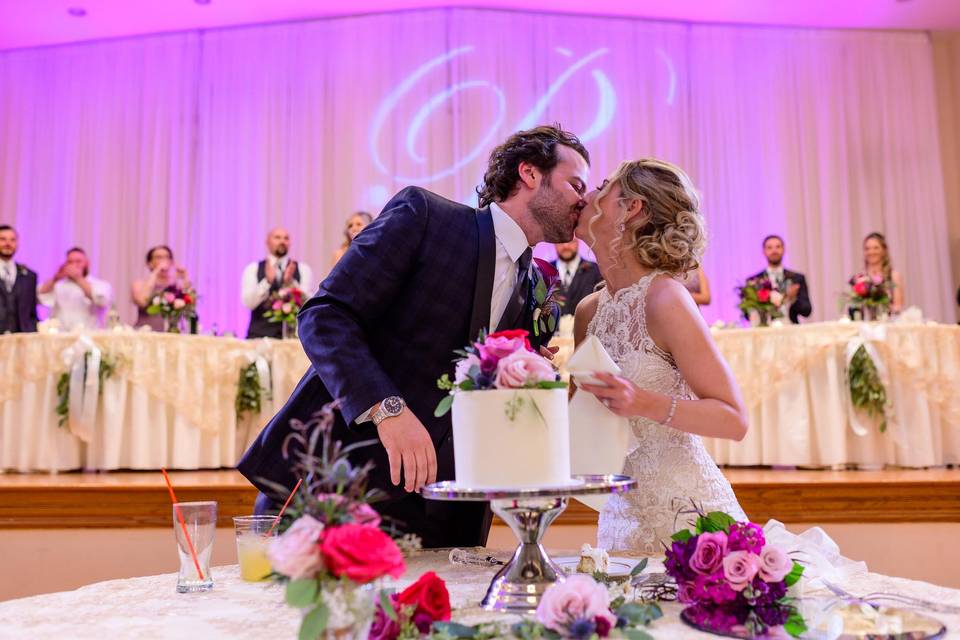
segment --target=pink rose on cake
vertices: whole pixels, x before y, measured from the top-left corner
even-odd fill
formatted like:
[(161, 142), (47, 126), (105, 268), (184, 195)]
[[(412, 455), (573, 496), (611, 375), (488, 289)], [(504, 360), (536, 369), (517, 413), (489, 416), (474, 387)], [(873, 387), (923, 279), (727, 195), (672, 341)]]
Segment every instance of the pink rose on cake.
[(499, 363), (495, 384), (498, 389), (514, 389), (534, 386), (540, 382), (556, 381), (556, 372), (551, 364), (543, 357), (530, 351), (520, 350), (502, 359)]

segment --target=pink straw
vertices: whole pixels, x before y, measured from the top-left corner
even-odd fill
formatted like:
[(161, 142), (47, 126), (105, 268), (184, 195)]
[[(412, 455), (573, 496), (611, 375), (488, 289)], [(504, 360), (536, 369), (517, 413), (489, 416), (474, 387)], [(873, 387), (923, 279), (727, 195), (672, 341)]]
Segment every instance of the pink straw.
[(198, 575), (200, 580), (205, 580), (204, 576), (199, 564), (197, 556), (186, 525), (185, 520), (179, 507), (171, 482), (165, 469), (161, 467), (161, 472), (167, 485), (173, 505), (175, 511), (179, 520), (184, 536)]
[(269, 536), (280, 521), (281, 518), (301, 484), (302, 482), (302, 478), (300, 478), (291, 492), (283, 506), (276, 517), (274, 522), (271, 527), (265, 535), (265, 538)]

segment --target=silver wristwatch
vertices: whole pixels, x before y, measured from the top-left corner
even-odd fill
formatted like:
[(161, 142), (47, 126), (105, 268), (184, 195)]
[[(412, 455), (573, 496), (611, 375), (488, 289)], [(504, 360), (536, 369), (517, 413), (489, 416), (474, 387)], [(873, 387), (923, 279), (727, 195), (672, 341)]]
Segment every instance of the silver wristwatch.
[(396, 416), (400, 414), (406, 406), (405, 400), (398, 396), (392, 396), (383, 400), (377, 410), (372, 414), (371, 419), (375, 426), (379, 426), (381, 422), (387, 418)]

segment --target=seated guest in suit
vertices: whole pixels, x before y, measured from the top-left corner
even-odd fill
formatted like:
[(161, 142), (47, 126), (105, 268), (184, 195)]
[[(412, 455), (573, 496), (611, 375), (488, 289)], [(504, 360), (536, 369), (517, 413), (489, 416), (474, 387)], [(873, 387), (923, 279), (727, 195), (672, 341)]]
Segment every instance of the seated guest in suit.
[(286, 229), (280, 227), (270, 230), (266, 240), (268, 255), (263, 261), (249, 263), (242, 274), (242, 300), (244, 305), (251, 310), (251, 319), (246, 338), (270, 337), (280, 339), (282, 335), (282, 324), (278, 322), (272, 323), (263, 317), (270, 304), (270, 296), (281, 288), (296, 287), (303, 291), (306, 298), (313, 294), (314, 281), (312, 271), (307, 264), (293, 260), (289, 255), (291, 244), (290, 235)]
[(706, 306), (710, 304), (711, 298), (708, 280), (702, 267), (699, 267), (686, 273), (683, 278), (678, 278), (691, 294), (693, 299), (698, 306)]
[(792, 323), (798, 324), (800, 316), (809, 317), (812, 312), (812, 307), (809, 297), (807, 285), (804, 275), (798, 272), (785, 269), (782, 264), (785, 248), (783, 239), (777, 235), (770, 235), (763, 240), (763, 251), (768, 263), (767, 269), (750, 277), (757, 278), (768, 277), (772, 283), (784, 296), (782, 308)]
[(76, 329), (95, 329), (103, 327), (105, 314), (112, 302), (112, 288), (110, 284), (90, 275), (89, 260), (84, 250), (78, 247), (68, 250), (65, 262), (53, 277), (39, 286), (37, 292), (40, 303), (51, 308), (50, 318), (58, 321), (61, 328), (68, 331)]
[(8, 225), (0, 225), (0, 333), (36, 332), (37, 323), (36, 298), (37, 274), (22, 264), (15, 263), (13, 259), (18, 245), (18, 235), (15, 229)]
[(586, 260), (579, 255), (579, 240), (575, 239), (569, 242), (554, 244), (558, 256), (555, 263), (561, 282), (561, 294), (565, 298), (562, 315), (573, 315), (580, 301), (592, 292), (603, 279), (596, 263)]
[(365, 211), (358, 211), (348, 218), (344, 232), (345, 239), (342, 244), (335, 253), (333, 259), (333, 267), (337, 264), (351, 244), (356, 236), (367, 226), (371, 223), (373, 219), (371, 214)]
[(133, 281), (132, 290), (132, 299), (138, 310), (138, 316), (134, 327), (149, 326), (155, 331), (163, 331), (165, 326), (161, 315), (149, 315), (146, 311), (155, 295), (174, 283), (185, 289), (190, 288), (190, 280), (185, 268), (174, 263), (172, 250), (167, 245), (158, 245), (149, 249), (146, 255), (146, 265), (150, 273), (145, 279)]
[(870, 277), (876, 282), (884, 282), (890, 294), (890, 311), (896, 313), (903, 309), (904, 299), (904, 290), (903, 281), (900, 273), (893, 269), (889, 254), (887, 243), (884, 236), (880, 233), (875, 232), (867, 235), (863, 242), (864, 274)]

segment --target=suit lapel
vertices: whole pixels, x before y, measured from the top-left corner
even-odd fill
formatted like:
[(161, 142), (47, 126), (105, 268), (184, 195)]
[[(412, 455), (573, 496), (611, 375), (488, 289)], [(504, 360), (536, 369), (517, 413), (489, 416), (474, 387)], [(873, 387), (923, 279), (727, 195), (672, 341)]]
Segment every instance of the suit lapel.
[(476, 215), (476, 221), (478, 233), (478, 253), (472, 312), (468, 342), (475, 341), (483, 327), (489, 329), (496, 254), (494, 225), (489, 207), (477, 210)]

